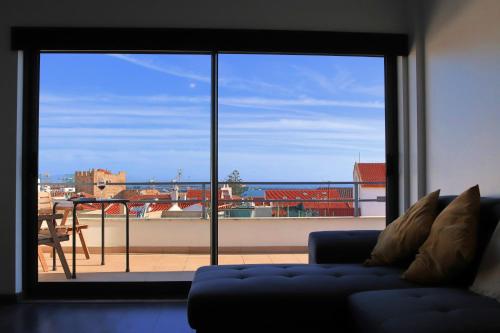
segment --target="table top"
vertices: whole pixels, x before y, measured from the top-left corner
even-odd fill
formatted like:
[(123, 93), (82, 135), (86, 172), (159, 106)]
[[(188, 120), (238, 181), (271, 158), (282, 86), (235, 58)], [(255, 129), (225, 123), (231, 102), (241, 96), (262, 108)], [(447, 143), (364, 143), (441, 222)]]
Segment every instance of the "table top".
[(69, 200), (75, 205), (75, 204), (84, 203), (127, 203), (131, 200), (126, 199), (106, 198), (75, 198), (77, 199), (73, 199)]
[(63, 217), (63, 216), (64, 215), (60, 214), (42, 213), (37, 216), (37, 220), (39, 221), (43, 221), (47, 220), (49, 221), (55, 219), (59, 219)]

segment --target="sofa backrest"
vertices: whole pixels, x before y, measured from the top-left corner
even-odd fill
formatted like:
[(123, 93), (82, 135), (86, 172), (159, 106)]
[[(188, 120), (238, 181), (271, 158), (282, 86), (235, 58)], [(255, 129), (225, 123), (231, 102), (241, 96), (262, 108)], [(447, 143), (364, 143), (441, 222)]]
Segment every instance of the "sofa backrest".
[[(477, 249), (475, 258), (470, 268), (459, 281), (460, 284), (471, 285), (475, 276), (485, 249), (492, 235), (492, 234), (500, 220), (500, 198), (481, 197), (480, 214), (480, 219), (477, 232)], [(443, 196), (439, 198), (438, 207), (439, 212), (443, 210), (457, 196)]]

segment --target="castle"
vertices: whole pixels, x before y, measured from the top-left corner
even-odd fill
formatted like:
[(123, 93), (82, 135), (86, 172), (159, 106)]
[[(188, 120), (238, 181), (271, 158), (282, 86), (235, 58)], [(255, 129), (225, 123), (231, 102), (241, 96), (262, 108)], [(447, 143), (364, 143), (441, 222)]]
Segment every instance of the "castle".
[[(76, 171), (74, 179), (75, 181), (75, 188), (76, 192), (84, 192), (92, 195), (95, 197), (101, 197), (101, 191), (96, 185), (98, 181), (102, 180), (108, 183), (126, 183), (126, 172), (122, 171), (115, 174), (108, 170), (102, 169), (92, 169), (88, 171)], [(102, 198), (111, 198), (116, 196), (117, 194), (126, 189), (126, 185), (110, 185), (108, 184), (102, 192)]]

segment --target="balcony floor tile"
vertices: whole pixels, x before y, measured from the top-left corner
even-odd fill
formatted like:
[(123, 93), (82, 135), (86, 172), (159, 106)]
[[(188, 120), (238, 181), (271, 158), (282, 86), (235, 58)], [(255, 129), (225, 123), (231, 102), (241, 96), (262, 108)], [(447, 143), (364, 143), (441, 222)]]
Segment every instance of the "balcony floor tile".
[[(195, 270), (201, 266), (210, 265), (209, 255), (191, 254), (142, 254), (134, 253), (130, 255), (130, 261), (131, 273), (125, 273), (125, 255), (121, 253), (114, 253), (105, 255), (105, 265), (101, 265), (101, 254), (91, 254), (89, 261), (81, 254), (77, 254), (77, 281), (170, 281), (191, 280)], [(219, 258), (219, 264), (225, 265), (230, 264), (260, 264), (283, 263), (307, 263), (307, 254), (221, 254)], [(39, 264), (39, 281), (66, 281), (59, 260), (56, 260), (56, 271), (43, 272)], [(46, 262), (51, 268), (52, 260), (49, 254), (45, 253)], [(71, 253), (65, 253), (69, 266), (72, 267)]]

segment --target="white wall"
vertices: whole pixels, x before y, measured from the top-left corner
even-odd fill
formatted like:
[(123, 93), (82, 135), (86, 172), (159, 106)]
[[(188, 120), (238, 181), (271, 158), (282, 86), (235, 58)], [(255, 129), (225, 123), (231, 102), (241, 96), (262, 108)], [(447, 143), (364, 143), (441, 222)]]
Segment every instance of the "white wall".
[[(333, 230), (382, 230), (385, 226), (385, 217), (339, 217), (329, 218), (320, 217), (316, 218), (259, 218), (249, 219), (227, 218), (219, 220), (219, 247), (302, 247), (307, 246), (309, 233), (314, 231)], [(173, 247), (187, 248), (208, 247), (210, 242), (210, 226), (208, 220), (194, 219), (130, 219), (130, 246), (143, 248), (152, 247)], [(107, 247), (116, 247), (123, 248), (125, 243), (125, 225), (122, 219), (107, 218), (105, 242)], [(89, 225), (88, 229), (84, 231), (86, 243), (89, 247), (101, 247), (101, 220), (97, 218), (79, 218), (80, 223)], [(71, 246), (69, 242), (64, 242), (63, 247)]]
[(411, 33), (412, 47), (408, 61), (408, 117), (410, 202), (432, 189), (441, 188), (443, 194), (455, 194), (479, 182), (483, 195), (500, 196), (500, 128), (500, 93), (500, 31), (499, 26), (500, 0), (308, 0), (261, 0), (245, 1), (223, 0), (208, 1), (198, 0), (172, 1), (150, 0), (138, 1), (114, 0), (102, 1), (8, 0), (0, 2), (0, 109), (3, 125), (0, 134), (3, 160), (0, 164), (0, 251), (2, 266), (0, 273), (0, 295), (21, 291), (20, 252), (20, 228), (19, 155), (18, 135), (17, 70), (18, 54), (10, 50), (10, 26), (95, 26), (253, 28)]
[(479, 184), (483, 196), (500, 196), (500, 0), (441, 0), (428, 2), (425, 12), (425, 75), (426, 89), (427, 187), (428, 191), (441, 188), (443, 194), (458, 194), (472, 185)]
[(407, 107), (407, 114), (405, 115), (408, 119), (407, 127), (400, 127), (400, 130), (405, 130), (405, 133), (400, 132), (401, 139), (406, 136), (408, 141), (405, 147), (402, 149), (407, 157), (406, 174), (407, 179), (401, 179), (400, 185), (406, 184), (410, 186), (407, 189), (401, 188), (402, 193), (408, 194), (408, 201), (407, 205), (416, 202), (419, 198), (426, 194), (426, 171), (427, 163), (425, 123), (426, 125), (425, 98), (425, 59), (424, 55), (425, 45), (424, 37), (423, 6), (422, 1), (418, 0), (408, 1), (408, 12), (407, 16), (410, 27), (409, 31), (410, 39), (410, 52), (407, 58), (406, 75), (408, 80), (407, 85), (408, 90), (405, 103)]
[(18, 171), (21, 167), (18, 162), (20, 145), (16, 146), (17, 132), (17, 53), (10, 50), (10, 26), (91, 26), (100, 27), (109, 26), (136, 27), (192, 27), (287, 29), (404, 33), (408, 31), (405, 13), (405, 2), (398, 0), (265, 0), (212, 0), (185, 0), (181, 1), (153, 0), (134, 1), (130, 0), (97, 0), (75, 1), (35, 0), (2, 0), (0, 4), (0, 108), (2, 123), (0, 138), (2, 145), (2, 163), (0, 163), (0, 228), (0, 251), (2, 267), (0, 271), (0, 295), (21, 292), (20, 248), (16, 246), (16, 237), (20, 237), (20, 210), (15, 207), (19, 204), (21, 193), (15, 191), (19, 185)]
[[(359, 203), (361, 212), (361, 216), (365, 217), (368, 216), (386, 216), (386, 202), (363, 202), (363, 201)], [(377, 199), (377, 197), (386, 197), (386, 187), (377, 187), (379, 188), (373, 187), (365, 187), (361, 186), (359, 191), (359, 195), (360, 199)]]

